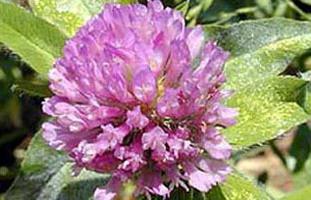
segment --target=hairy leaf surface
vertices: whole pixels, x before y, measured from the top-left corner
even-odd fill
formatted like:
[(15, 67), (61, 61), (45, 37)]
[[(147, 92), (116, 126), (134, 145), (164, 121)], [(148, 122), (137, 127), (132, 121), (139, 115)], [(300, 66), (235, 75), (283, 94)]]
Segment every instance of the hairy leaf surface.
[(44, 75), (46, 75), (53, 64), (56, 58), (60, 56), (66, 38), (65, 35), (52, 25), (21, 8), (9, 3), (4, 3), (0, 2), (0, 42), (4, 43), (9, 48), (15, 53), (16, 53), (36, 71)]

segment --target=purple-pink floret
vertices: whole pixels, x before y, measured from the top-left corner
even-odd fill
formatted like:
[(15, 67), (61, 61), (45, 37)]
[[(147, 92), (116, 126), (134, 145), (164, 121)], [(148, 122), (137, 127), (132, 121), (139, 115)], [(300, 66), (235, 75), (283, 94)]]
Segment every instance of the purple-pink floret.
[(136, 195), (160, 195), (167, 198), (174, 188), (180, 186), (188, 190), (190, 186), (205, 193), (215, 185), (223, 181), (230, 172), (230, 167), (224, 162), (231, 156), (231, 147), (220, 133), (221, 129), (234, 124), (237, 113), (234, 109), (227, 108), (221, 102), (231, 93), (220, 88), (225, 81), (223, 66), (229, 55), (213, 42), (205, 43), (202, 27), (187, 28), (180, 13), (169, 8), (164, 8), (159, 0), (149, 1), (147, 6), (139, 4), (128, 5), (106, 4), (102, 12), (81, 28), (75, 36), (66, 43), (63, 57), (57, 60), (54, 67), (49, 73), (50, 87), (54, 95), (43, 102), (43, 111), (53, 117), (52, 121), (43, 124), (43, 136), (50, 145), (58, 150), (66, 151), (74, 162), (76, 171), (84, 168), (102, 173), (112, 173), (111, 181), (105, 187), (97, 189), (94, 196), (96, 200), (111, 200), (116, 197), (124, 182), (130, 179), (136, 183)]

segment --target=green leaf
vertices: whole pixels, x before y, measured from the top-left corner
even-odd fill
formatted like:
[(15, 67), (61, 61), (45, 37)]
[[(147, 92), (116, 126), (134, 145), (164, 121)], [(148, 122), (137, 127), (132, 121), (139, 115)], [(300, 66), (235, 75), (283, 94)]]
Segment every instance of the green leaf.
[(307, 82), (298, 78), (290, 77), (273, 77), (264, 80), (255, 82), (236, 92), (227, 102), (227, 106), (238, 108), (239, 112), (238, 123), (234, 126), (224, 130), (224, 134), (236, 150), (241, 149), (255, 144), (259, 144), (267, 140), (272, 139), (278, 135), (282, 134), (291, 128), (300, 124), (310, 119), (310, 115), (307, 114), (302, 107), (297, 104), (297, 100), (299, 91)]
[(30, 0), (29, 2), (35, 14), (43, 18), (51, 23), (55, 25), (61, 30), (69, 36), (74, 35), (78, 28), (100, 11), (104, 3), (112, 2), (117, 3), (115, 2), (124, 3), (132, 3), (137, 1), (135, 0), (85, 0)]
[(189, 9), (190, 5), (190, 1), (184, 1), (182, 2), (175, 7), (175, 9), (182, 13), (183, 16), (187, 16), (186, 15)]
[(266, 13), (270, 15), (273, 13), (273, 4), (272, 0), (255, 0), (257, 5), (258, 5), (258, 7), (264, 11)]
[(225, 65), (225, 72), (227, 79), (225, 88), (234, 90), (235, 94), (228, 100), (227, 105), (238, 109), (240, 113), (237, 125), (223, 131), (230, 143), (232, 143), (235, 149), (239, 150), (251, 145), (263, 143), (267, 140), (272, 139), (293, 127), (305, 122), (310, 119), (309, 110), (309, 106), (311, 102), (309, 91), (306, 89), (307, 81), (292, 77), (293, 78), (278, 76), (285, 70), (295, 57), (299, 56), (311, 47), (311, 23), (278, 18), (261, 20), (248, 21), (225, 27), (215, 26), (207, 26), (205, 29), (207, 38), (217, 40), (222, 47), (231, 52), (231, 58)]
[(311, 193), (311, 185), (307, 186), (299, 190), (294, 192), (283, 198), (280, 200), (305, 200), (310, 199)]
[(271, 200), (272, 198), (268, 196), (268, 194), (263, 191), (260, 187), (256, 186), (253, 182), (242, 176), (236, 172), (233, 172), (227, 179), (227, 181), (220, 185), (215, 187), (207, 194), (205, 199), (203, 200)]
[(311, 0), (299, 0), (302, 2), (308, 5), (311, 5)]
[(298, 103), (304, 108), (306, 112), (310, 114), (311, 112), (311, 84), (310, 82), (304, 86), (301, 90)]
[(16, 53), (36, 71), (44, 75), (46, 75), (48, 71), (53, 64), (55, 59), (61, 55), (61, 51), (63, 47), (66, 37), (58, 30), (54, 27), (43, 20), (34, 16), (30, 13), (23, 9), (16, 6), (12, 4), (0, 2), (0, 42), (4, 43), (6, 46)]
[(45, 199), (54, 200), (58, 200), (60, 199), (65, 200), (69, 200), (73, 199), (78, 200), (84, 200), (89, 199), (93, 196), (94, 192), (97, 187), (103, 187), (107, 182), (110, 176), (106, 174), (99, 174), (94, 172), (83, 170), (79, 176), (75, 177), (72, 176), (72, 169), (71, 164), (67, 163), (46, 183), (40, 194), (36, 199), (39, 200), (47, 200)]
[(5, 199), (10, 200), (22, 200), (26, 199), (35, 200), (60, 200), (58, 199), (69, 200), (73, 199), (78, 200), (85, 200), (91, 198), (96, 187), (103, 186), (107, 181), (110, 176), (103, 174), (96, 174), (98, 173), (83, 170), (79, 176), (75, 177), (72, 176), (71, 164), (68, 161), (68, 157), (46, 145), (41, 136), (41, 132), (39, 132), (33, 139), (30, 145), (23, 163), (22, 164), (21, 172), (19, 176), (15, 181), (13, 185), (5, 195)]
[[(202, 24), (213, 23), (222, 23), (228, 21), (231, 17), (229, 16), (236, 16), (240, 12), (237, 10), (252, 6), (255, 6), (255, 2), (253, 1), (229, 0), (231, 1), (225, 0), (216, 0), (211, 4), (208, 10), (201, 10), (203, 11), (200, 15), (200, 20), (199, 20)], [(198, 2), (202, 2), (204, 1), (200, 1)]]
[(28, 80), (18, 80), (12, 85), (11, 89), (15, 92), (22, 94), (24, 93), (28, 94), (32, 96), (47, 97), (52, 95), (52, 94), (48, 87), (48, 82), (35, 80), (36, 81)]
[(279, 18), (271, 19), (248, 21), (233, 25), (228, 27), (208, 26), (205, 28), (207, 38), (217, 40), (222, 47), (231, 52), (231, 59), (226, 63), (225, 72), (228, 80), (226, 87), (232, 89), (239, 89), (258, 80), (262, 80), (269, 77), (278, 75), (285, 70), (292, 60), (297, 56), (301, 54), (311, 47), (311, 22), (300, 22), (292, 20)]

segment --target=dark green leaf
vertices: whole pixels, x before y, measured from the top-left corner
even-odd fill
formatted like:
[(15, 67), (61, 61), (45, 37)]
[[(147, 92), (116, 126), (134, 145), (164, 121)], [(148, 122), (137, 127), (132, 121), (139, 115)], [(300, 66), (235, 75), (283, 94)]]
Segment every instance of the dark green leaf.
[(46, 145), (41, 136), (41, 132), (39, 132), (33, 139), (26, 154), (25, 160), (22, 165), (21, 173), (5, 196), (5, 200), (23, 200), (27, 199), (32, 200), (47, 200), (45, 199), (54, 200), (85, 200), (90, 198), (97, 187), (104, 185), (109, 177), (108, 175), (101, 175), (94, 172), (84, 171), (77, 177), (72, 177), (71, 165), (68, 161), (68, 158), (62, 153), (58, 152)]
[(278, 75), (283, 72), (295, 57), (301, 54), (311, 47), (311, 22), (301, 22), (279, 18), (249, 21), (244, 22), (227, 27), (206, 27), (206, 34), (208, 38), (217, 40), (221, 46), (231, 52), (231, 59), (226, 63), (225, 70), (228, 81), (226, 88), (239, 89), (258, 80), (262, 80), (269, 77)]
[(33, 96), (47, 97), (52, 95), (52, 94), (48, 87), (48, 83), (44, 81), (34, 81), (28, 80), (30, 81), (24, 80), (17, 80), (15, 82), (11, 88), (13, 91), (21, 94), (25, 93), (30, 95)]
[[(208, 10), (202, 10), (202, 12), (200, 15), (199, 21), (203, 24), (215, 22), (213, 23), (219, 23), (223, 21), (228, 21), (228, 17), (227, 16), (232, 14), (236, 12), (239, 8), (249, 7), (250, 6), (254, 6), (256, 2), (252, 1), (230, 0), (230, 1), (226, 0), (214, 0), (211, 5), (209, 5)], [(200, 1), (203, 2), (205, 1)]]
[(298, 127), (298, 130), (291, 146), (289, 152), (289, 154), (295, 158), (296, 160), (295, 169), (294, 167), (294, 172), (297, 172), (304, 168), (305, 163), (309, 157), (310, 156), (311, 148), (311, 131), (307, 124), (303, 124)]

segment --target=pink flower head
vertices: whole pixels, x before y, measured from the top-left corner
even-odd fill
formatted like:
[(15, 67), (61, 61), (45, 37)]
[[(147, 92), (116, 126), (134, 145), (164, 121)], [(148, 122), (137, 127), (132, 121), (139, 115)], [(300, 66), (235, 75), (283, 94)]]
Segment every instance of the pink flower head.
[(49, 75), (50, 87), (55, 95), (43, 102), (43, 111), (53, 117), (53, 121), (43, 124), (43, 138), (54, 148), (68, 152), (78, 169), (84, 168), (103, 173), (112, 173), (112, 180), (103, 188), (96, 190), (95, 200), (111, 200), (116, 197), (122, 182), (131, 179), (136, 183), (136, 194), (168, 196), (174, 187), (183, 186), (186, 190), (190, 186), (206, 193), (211, 187), (224, 180), (230, 169), (224, 161), (230, 157), (231, 148), (220, 133), (220, 129), (234, 124), (236, 111), (221, 104), (228, 93), (219, 88), (224, 82), (223, 65), (229, 55), (213, 42), (205, 43), (202, 27), (187, 28), (180, 13), (169, 8), (164, 8), (159, 0), (149, 1), (147, 6), (139, 4), (128, 5), (106, 4), (104, 10), (81, 28), (75, 36), (66, 43), (63, 57), (57, 60)]

